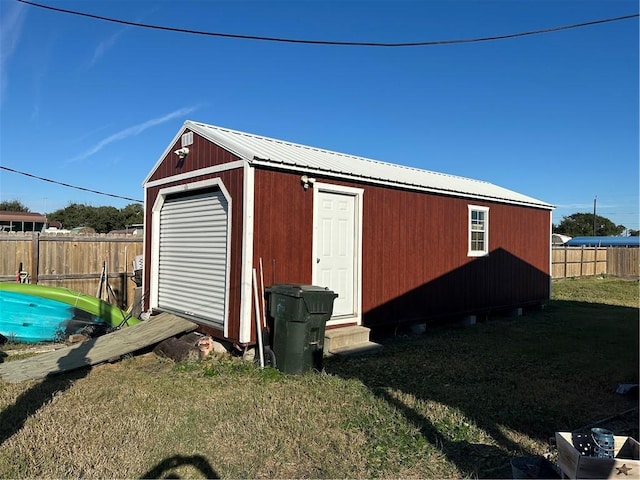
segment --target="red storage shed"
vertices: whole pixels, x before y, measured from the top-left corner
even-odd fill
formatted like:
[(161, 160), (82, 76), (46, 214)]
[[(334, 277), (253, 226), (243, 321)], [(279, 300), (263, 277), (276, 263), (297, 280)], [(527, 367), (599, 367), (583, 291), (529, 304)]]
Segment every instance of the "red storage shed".
[(401, 166), (186, 120), (144, 181), (145, 203), (145, 310), (169, 311), (193, 320), (217, 337), (241, 344), (255, 343), (252, 273), (261, 260), (266, 287), (277, 282), (325, 286), (338, 293), (327, 329), (357, 325), (368, 327), (388, 326), (484, 313), (541, 304), (550, 298), (551, 204), (486, 182)]

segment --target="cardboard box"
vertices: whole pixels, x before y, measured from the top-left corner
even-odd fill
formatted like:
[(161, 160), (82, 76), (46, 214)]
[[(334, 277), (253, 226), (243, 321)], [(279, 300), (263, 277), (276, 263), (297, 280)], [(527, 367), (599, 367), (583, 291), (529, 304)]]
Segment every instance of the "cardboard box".
[(591, 434), (585, 433), (555, 432), (558, 455), (558, 463), (564, 475), (572, 479), (603, 479), (614, 478), (619, 480), (626, 479), (640, 479), (640, 445), (634, 438), (622, 436), (614, 436), (614, 459), (589, 457), (592, 446)]

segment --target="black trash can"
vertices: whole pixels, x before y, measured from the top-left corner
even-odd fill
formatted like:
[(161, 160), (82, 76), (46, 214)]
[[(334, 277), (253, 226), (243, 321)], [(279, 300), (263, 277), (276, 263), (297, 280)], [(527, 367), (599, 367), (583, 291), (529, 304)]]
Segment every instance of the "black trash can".
[(300, 374), (313, 370), (322, 370), (322, 364), (325, 328), (327, 321), (332, 315), (334, 300), (338, 295), (327, 288), (311, 285), (289, 284), (277, 284), (267, 289), (269, 296), (269, 312), (273, 320), (273, 329), (272, 349), (275, 356), (276, 368), (284, 373), (291, 374)]

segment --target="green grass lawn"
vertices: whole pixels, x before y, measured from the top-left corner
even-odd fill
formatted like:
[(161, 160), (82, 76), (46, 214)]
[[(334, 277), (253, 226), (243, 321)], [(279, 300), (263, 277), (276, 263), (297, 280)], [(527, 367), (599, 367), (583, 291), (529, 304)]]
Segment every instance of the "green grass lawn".
[(638, 436), (638, 400), (614, 393), (618, 383), (638, 383), (638, 281), (611, 279), (584, 279), (553, 282), (553, 300), (542, 310), (519, 317), (490, 319), (468, 327), (433, 327), (421, 335), (385, 339), (382, 353), (373, 357), (326, 358), (325, 372), (290, 377), (272, 369), (262, 370), (231, 357), (213, 358), (199, 364), (177, 364), (148, 352), (126, 360), (44, 380), (16, 384), (0, 383), (0, 478), (145, 478), (377, 478), (510, 478), (510, 459), (524, 455), (541, 455), (550, 451), (548, 439), (556, 431), (580, 431), (595, 423), (614, 430), (615, 434)]

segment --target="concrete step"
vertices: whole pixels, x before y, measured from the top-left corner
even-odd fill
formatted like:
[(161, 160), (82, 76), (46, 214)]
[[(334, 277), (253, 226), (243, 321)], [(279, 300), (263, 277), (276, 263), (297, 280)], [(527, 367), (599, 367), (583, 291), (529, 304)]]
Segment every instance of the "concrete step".
[(374, 342), (368, 341), (357, 344), (334, 349), (329, 352), (329, 356), (350, 356), (372, 354), (378, 353), (383, 347), (383, 346)]
[(353, 325), (330, 329), (325, 330), (324, 347), (325, 351), (330, 351), (335, 349), (353, 345), (369, 341), (369, 337), (370, 329), (366, 327)]
[(372, 353), (382, 348), (381, 345), (369, 341), (369, 337), (370, 329), (363, 326), (346, 326), (325, 331), (324, 348), (325, 355), (351, 355), (368, 353)]

